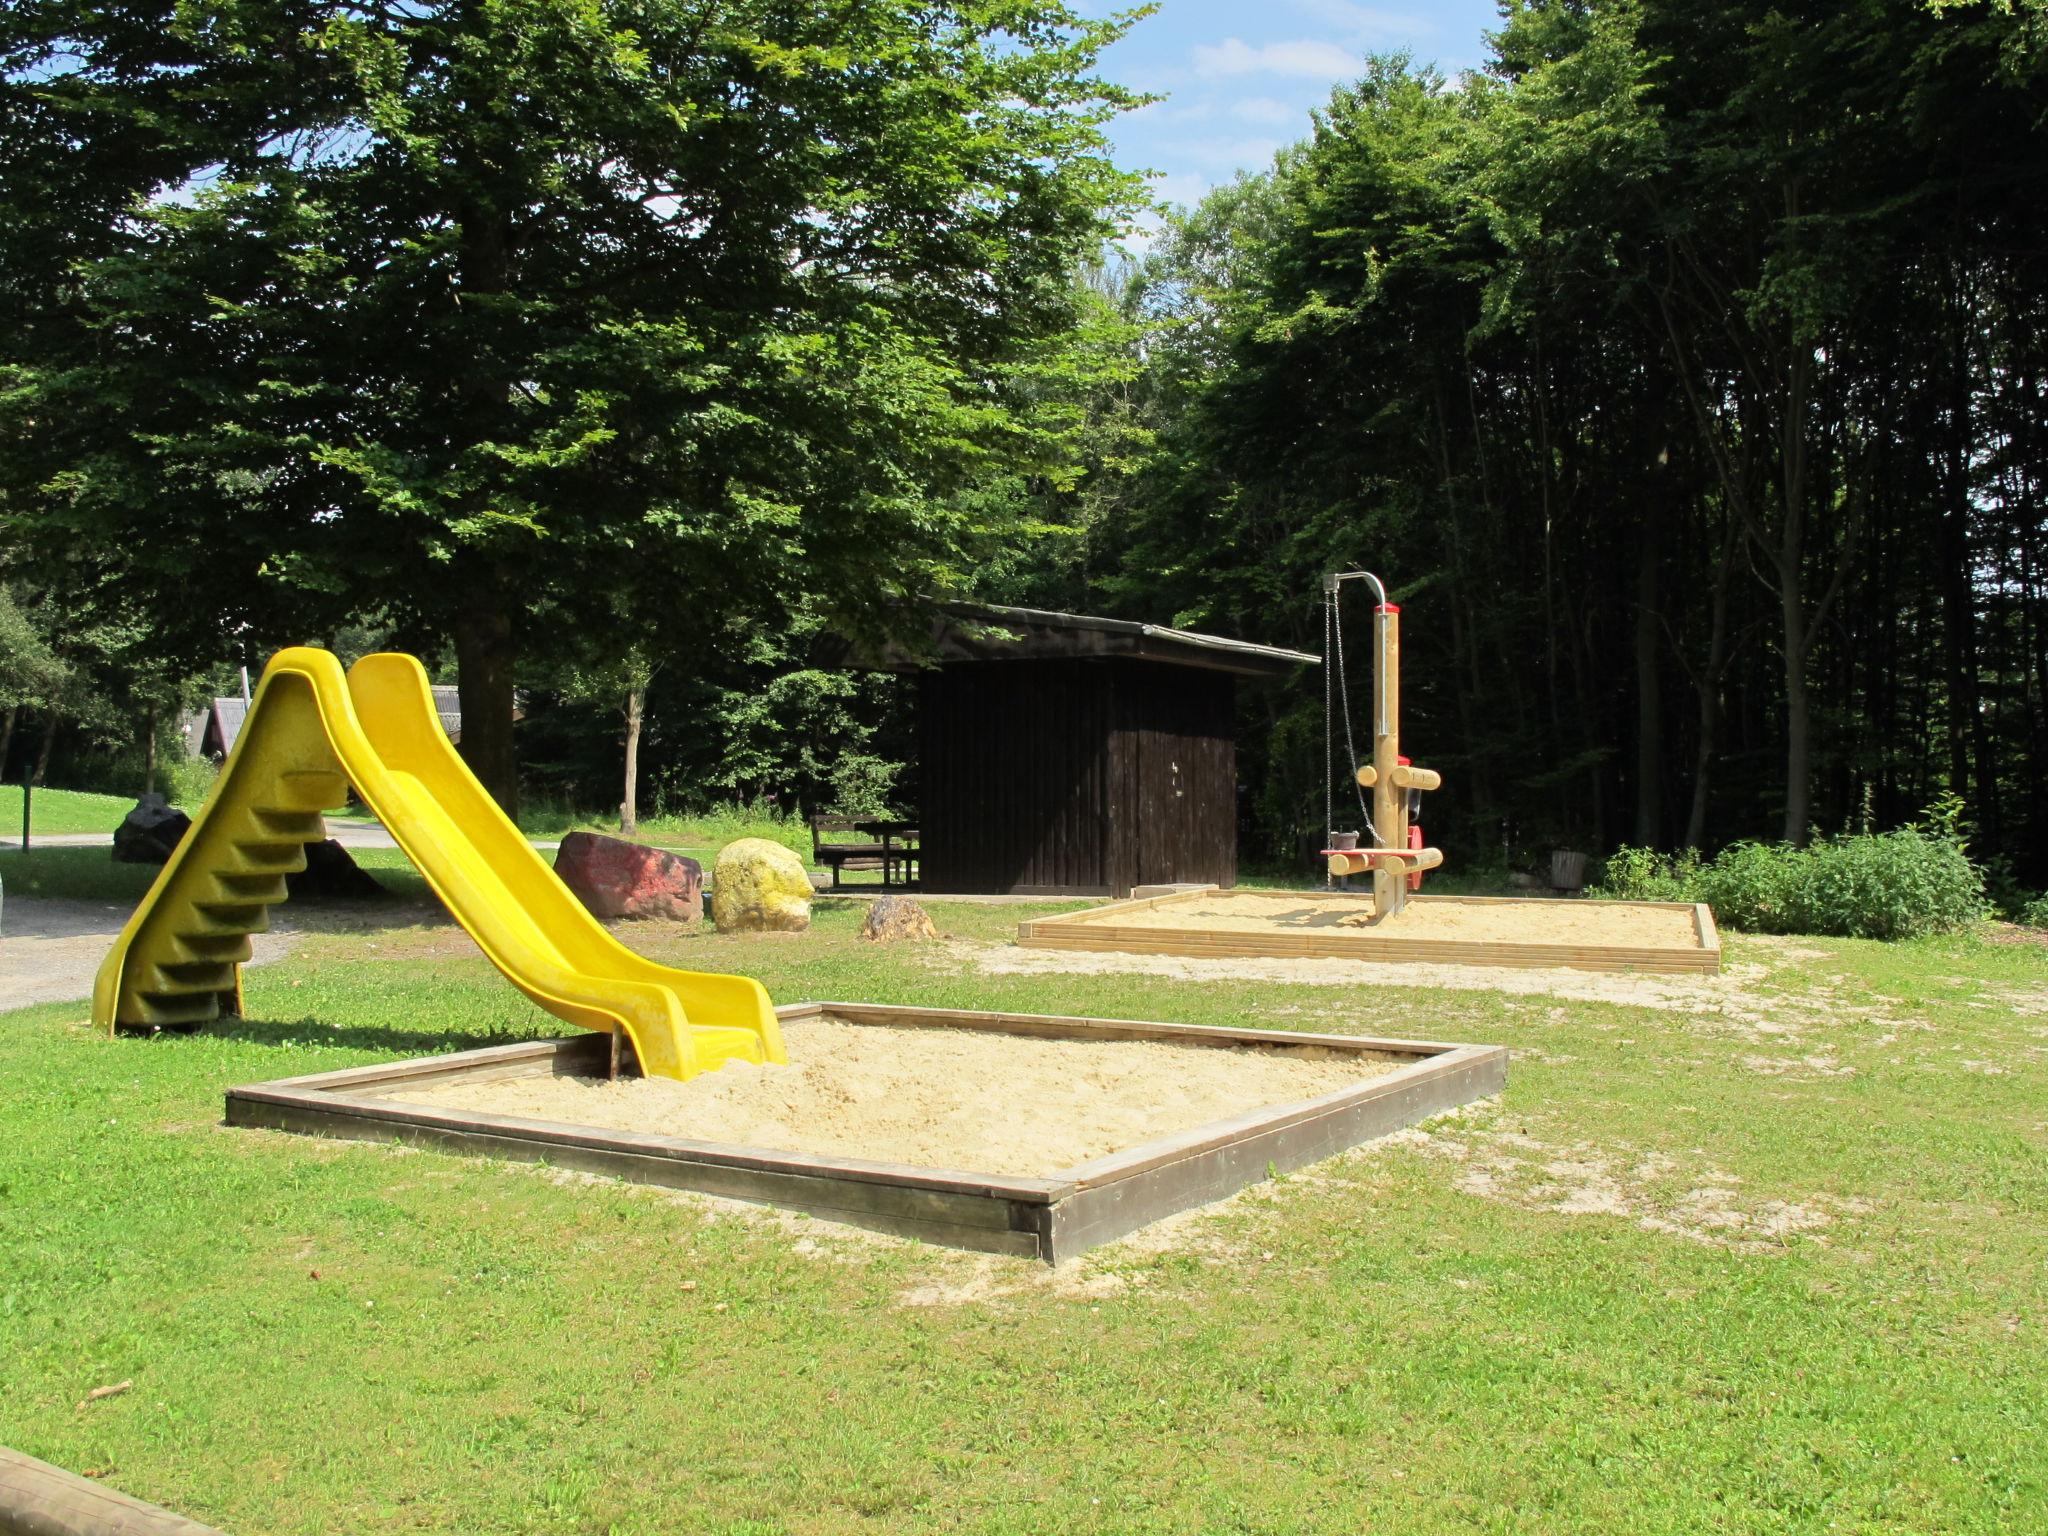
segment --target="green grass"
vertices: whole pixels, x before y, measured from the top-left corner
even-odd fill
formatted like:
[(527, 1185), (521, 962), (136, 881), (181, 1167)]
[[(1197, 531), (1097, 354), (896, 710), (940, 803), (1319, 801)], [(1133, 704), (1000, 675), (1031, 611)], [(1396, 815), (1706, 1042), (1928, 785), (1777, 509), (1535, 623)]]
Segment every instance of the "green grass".
[[(1040, 908), (930, 904), (954, 948), (877, 948), (854, 939), (859, 904), (821, 902), (812, 934), (759, 940), (652, 928), (625, 931), (664, 960), (760, 975), (781, 1000), (836, 997), (1499, 1040), (1518, 1050), (1505, 1100), (1398, 1143), (1271, 1184), (1154, 1242), (1109, 1250), (1074, 1276), (716, 1209), (682, 1196), (445, 1155), (220, 1128), (227, 1085), (555, 1030), (492, 973), (457, 930), (425, 923), (306, 935), (295, 957), (247, 972), (248, 1021), (190, 1037), (110, 1042), (81, 1028), (78, 1004), (26, 1010), (0, 1019), (0, 1440), (246, 1536), (270, 1532), (841, 1533), (2010, 1532), (2048, 1528), (2048, 1093), (2048, 950), (1967, 939), (1901, 944), (1728, 940), (1732, 980), (1671, 1009), (1481, 991), (1332, 987), (1119, 974), (988, 975), (974, 959)], [(81, 1407), (92, 1387), (130, 1379), (132, 1391)]]
[[(110, 834), (135, 804), (134, 797), (38, 787), (31, 794), (31, 841), (37, 835), (81, 834), (86, 833)], [(0, 836), (18, 841), (22, 817), (22, 787), (18, 784), (0, 785)]]
[[(807, 823), (771, 814), (764, 807), (731, 806), (696, 815), (647, 815), (640, 820), (635, 840), (698, 857), (715, 855), (719, 848), (740, 838), (757, 837), (783, 843), (808, 861), (811, 853), (811, 840)], [(557, 805), (523, 805), (518, 824), (530, 838), (557, 839), (570, 831), (586, 831), (619, 836), (616, 813), (593, 813)]]

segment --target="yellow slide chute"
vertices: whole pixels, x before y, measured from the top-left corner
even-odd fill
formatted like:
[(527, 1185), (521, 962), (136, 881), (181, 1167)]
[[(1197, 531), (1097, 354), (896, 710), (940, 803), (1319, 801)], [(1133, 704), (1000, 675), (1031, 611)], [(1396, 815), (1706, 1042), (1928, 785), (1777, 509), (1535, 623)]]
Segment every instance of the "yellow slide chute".
[(786, 1059), (769, 994), (751, 978), (677, 970), (647, 961), (616, 941), (559, 879), (463, 764), (440, 725), (425, 673), (416, 658), (400, 654), (367, 655), (346, 672), (324, 649), (292, 648), (279, 652), (266, 668), (237, 741), (199, 816), (126, 926), (96, 977), (94, 1023), (111, 1029), (189, 1026), (240, 1010), (240, 964), (251, 957), (249, 935), (267, 928), (267, 908), (286, 897), (285, 875), (304, 867), (304, 843), (324, 837), (323, 811), (342, 806), (351, 784), (484, 953), (517, 988), (549, 1012), (580, 1027), (627, 1033), (645, 1074), (684, 1079), (733, 1059), (780, 1063)]

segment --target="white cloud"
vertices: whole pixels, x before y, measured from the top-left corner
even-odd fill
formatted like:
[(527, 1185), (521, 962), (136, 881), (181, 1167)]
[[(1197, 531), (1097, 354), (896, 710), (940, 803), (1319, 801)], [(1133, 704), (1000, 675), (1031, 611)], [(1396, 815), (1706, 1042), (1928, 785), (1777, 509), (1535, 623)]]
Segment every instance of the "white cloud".
[(1198, 76), (1211, 77), (1266, 73), (1335, 80), (1358, 75), (1364, 67), (1357, 57), (1334, 43), (1316, 40), (1304, 40), (1268, 43), (1255, 47), (1234, 36), (1214, 45), (1197, 45), (1192, 54), (1194, 71)]
[(1301, 106), (1272, 97), (1259, 96), (1240, 99), (1230, 104), (1228, 109), (1231, 116), (1245, 122), (1263, 125), (1277, 125), (1296, 122), (1306, 125), (1306, 112)]

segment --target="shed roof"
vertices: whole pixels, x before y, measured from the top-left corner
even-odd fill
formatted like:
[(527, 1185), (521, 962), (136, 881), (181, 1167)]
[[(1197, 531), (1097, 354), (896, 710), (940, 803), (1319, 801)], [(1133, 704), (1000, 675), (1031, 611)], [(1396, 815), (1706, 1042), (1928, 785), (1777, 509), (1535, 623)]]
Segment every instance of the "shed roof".
[[(189, 751), (195, 756), (206, 750), (209, 721), (213, 726), (216, 739), (213, 745), (223, 754), (231, 750), (244, 724), (248, 710), (241, 696), (216, 697), (209, 705), (187, 718), (184, 725)], [(462, 723), (458, 688), (454, 685), (429, 685), (438, 720), (452, 742), (460, 744)], [(515, 695), (514, 720), (523, 718), (524, 695)]]
[(929, 660), (948, 662), (1048, 659), (1131, 658), (1257, 677), (1283, 676), (1298, 665), (1320, 663), (1313, 654), (1225, 637), (1128, 620), (993, 604), (949, 603), (940, 605), (927, 656), (893, 644), (870, 658), (849, 653), (840, 664), (871, 670), (914, 671)]

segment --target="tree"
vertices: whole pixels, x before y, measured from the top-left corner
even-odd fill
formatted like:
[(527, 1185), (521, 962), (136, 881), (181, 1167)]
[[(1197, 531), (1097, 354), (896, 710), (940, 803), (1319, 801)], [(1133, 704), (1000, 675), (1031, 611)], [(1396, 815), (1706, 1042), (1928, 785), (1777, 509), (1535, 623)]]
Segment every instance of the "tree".
[[(229, 630), (287, 639), (374, 605), (454, 643), (470, 764), (505, 805), (517, 791), (511, 731), (514, 667), (545, 614), (570, 614), (629, 567), (692, 596), (697, 641), (738, 613), (770, 626), (814, 600), (851, 628), (876, 627), (906, 599), (958, 585), (982, 532), (947, 494), (1003, 444), (1008, 417), (995, 383), (1008, 362), (1068, 321), (1068, 272), (1136, 200), (1135, 181), (1109, 165), (1099, 125), (1135, 98), (1088, 73), (1125, 20), (1087, 21), (1052, 0), (914, 7), (860, 0), (792, 7), (755, 0), (218, 0), (178, 8), (166, 31), (187, 54), (176, 109), (199, 117), (228, 97), (213, 171), (187, 186), (164, 174), (111, 253), (80, 259), (81, 320), (21, 368), (2, 431), (39, 466), (6, 489), (8, 514), (49, 541), (80, 540), (107, 559), (113, 585), (199, 646)], [(278, 67), (252, 73), (245, 59), (256, 42)]]
[[(1539, 854), (1555, 840), (1707, 844), (1873, 820), (1893, 826), (1946, 790), (1970, 794), (1984, 852), (2003, 851), (2039, 880), (2048, 848), (2048, 410), (2048, 154), (2039, 3), (1895, 8), (1619, 0), (1536, 0), (1508, 7), (1486, 71), (1455, 82), (1391, 58), (1334, 92), (1305, 141), (1172, 223), (1148, 269), (1140, 397), (1155, 439), (1086, 560), (1094, 603), (1313, 648), (1317, 576), (1338, 565), (1375, 566), (1405, 588), (1408, 731), (1458, 788), (1432, 809), (1431, 832), (1460, 858)], [(1320, 695), (1272, 696), (1243, 757), (1274, 849), (1320, 814)]]

